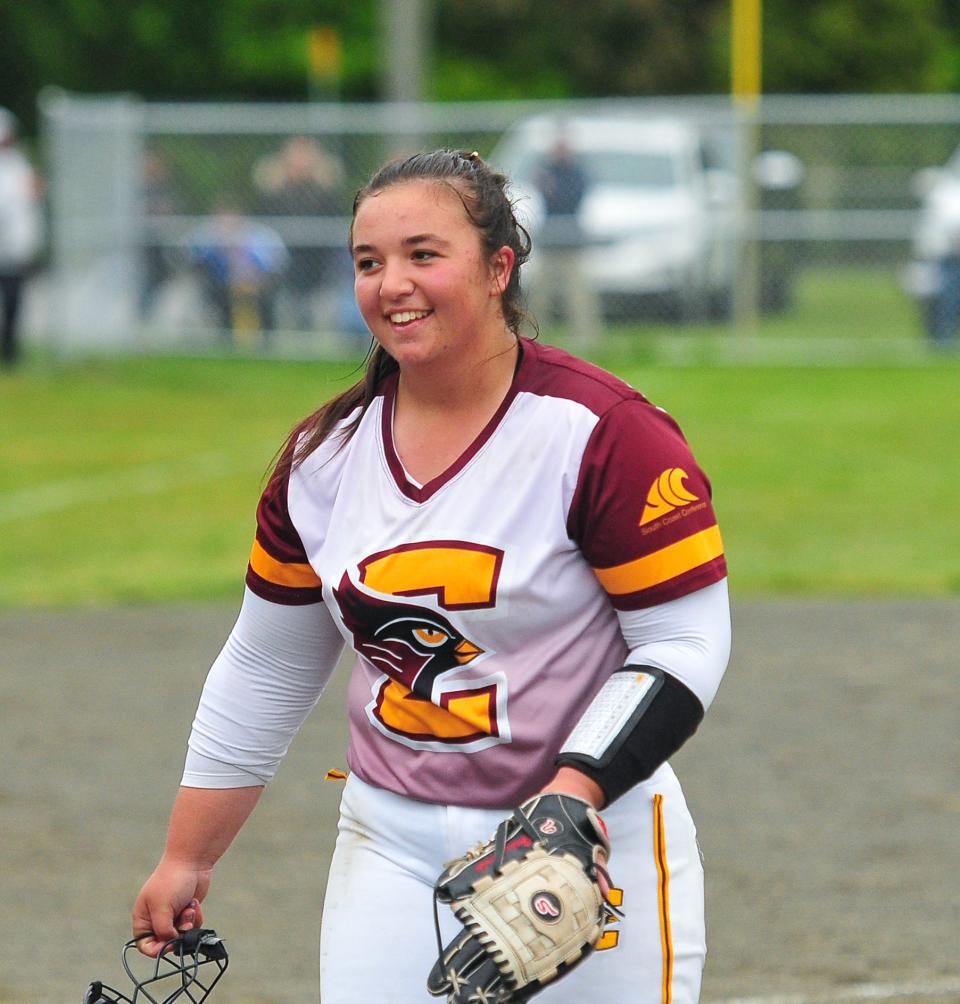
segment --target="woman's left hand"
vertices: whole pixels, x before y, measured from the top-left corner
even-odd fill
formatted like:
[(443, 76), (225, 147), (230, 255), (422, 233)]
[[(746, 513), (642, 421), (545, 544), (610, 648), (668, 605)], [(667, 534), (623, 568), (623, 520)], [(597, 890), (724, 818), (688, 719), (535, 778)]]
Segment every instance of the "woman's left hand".
[[(571, 795), (583, 799), (599, 811), (605, 805), (605, 798), (602, 790), (594, 780), (575, 768), (564, 766), (559, 768), (551, 781), (543, 788), (541, 793), (558, 793)], [(601, 854), (597, 862), (599, 866), (597, 880), (604, 898), (609, 896), (610, 884), (606, 869), (607, 862), (606, 855)]]

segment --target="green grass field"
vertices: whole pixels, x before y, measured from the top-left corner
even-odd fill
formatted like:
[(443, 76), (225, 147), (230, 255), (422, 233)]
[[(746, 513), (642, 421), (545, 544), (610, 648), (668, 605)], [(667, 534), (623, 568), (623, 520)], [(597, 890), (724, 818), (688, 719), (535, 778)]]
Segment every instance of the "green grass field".
[[(64, 606), (238, 598), (253, 530), (255, 505), (273, 454), (295, 420), (353, 380), (355, 363), (308, 363), (242, 359), (128, 358), (58, 367), (35, 364), (0, 380), (3, 434), (0, 449), (0, 607)], [(938, 595), (960, 592), (960, 367), (955, 359), (904, 367), (653, 366), (623, 359), (621, 351), (605, 361), (679, 420), (713, 483), (735, 594)]]

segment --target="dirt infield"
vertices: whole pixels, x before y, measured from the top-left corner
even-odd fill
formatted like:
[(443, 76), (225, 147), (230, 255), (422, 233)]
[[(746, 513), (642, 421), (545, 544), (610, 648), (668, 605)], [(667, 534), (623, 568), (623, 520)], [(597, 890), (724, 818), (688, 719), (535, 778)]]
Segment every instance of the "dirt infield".
[[(706, 863), (710, 951), (703, 1000), (786, 998), (790, 1004), (871, 999), (960, 1001), (960, 707), (957, 674), (960, 645), (960, 602), (740, 602), (735, 608), (735, 648), (728, 677), (698, 736), (674, 761), (698, 824)], [(234, 618), (231, 608), (165, 608), (157, 609), (0, 615), (0, 748), (3, 765), (0, 781), (0, 1003), (77, 1002), (93, 977), (124, 986), (119, 960), (131, 900), (158, 855), (199, 685)], [(326, 768), (345, 764), (342, 672), (301, 734), (272, 788), (218, 871), (206, 918), (229, 940), (232, 966), (213, 999), (223, 1004), (295, 1004), (317, 1000), (317, 929), (340, 786), (321, 780)]]

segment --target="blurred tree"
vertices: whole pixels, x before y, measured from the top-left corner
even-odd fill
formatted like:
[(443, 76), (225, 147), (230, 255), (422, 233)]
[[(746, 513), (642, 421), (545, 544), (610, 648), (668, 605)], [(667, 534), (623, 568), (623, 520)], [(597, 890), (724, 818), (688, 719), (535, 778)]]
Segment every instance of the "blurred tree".
[(553, 0), (549, 5), (535, 0), (445, 0), (437, 7), (437, 36), (439, 40), (433, 91), (438, 99), (592, 96), (701, 93), (726, 89), (726, 68), (721, 71), (710, 61), (711, 41), (727, 30), (728, 0), (596, 0), (585, 9), (581, 0)]
[[(37, 91), (49, 84), (80, 92), (133, 92), (150, 99), (235, 99), (304, 100), (308, 92), (307, 34), (321, 23), (335, 28), (342, 41), (341, 97), (347, 100), (373, 100), (382, 93), (379, 0), (284, 0), (137, 0), (123, 4), (110, 0), (0, 0), (0, 103), (9, 106), (33, 131)], [(729, 0), (595, 0), (586, 7), (578, 0), (434, 0), (434, 46), (429, 93), (439, 99), (724, 93), (729, 87), (728, 52)], [(956, 0), (764, 0), (764, 89), (768, 92), (941, 91), (960, 89), (960, 3)]]
[(771, 93), (900, 92), (908, 93), (950, 90), (956, 85), (956, 70), (950, 73), (951, 53), (955, 68), (960, 51), (960, 36), (957, 31), (956, 0), (835, 0), (809, 0), (801, 5), (792, 0), (764, 0), (764, 90)]
[(942, 89), (947, 91), (960, 92), (960, 4), (955, 0), (940, 0), (943, 21), (951, 39), (950, 43), (941, 53), (937, 62), (944, 84)]
[(279, 5), (269, 0), (138, 0), (134, 3), (116, 3), (111, 0), (33, 0), (29, 3), (0, 2), (0, 103), (9, 107), (30, 127), (35, 124), (35, 99), (42, 86), (55, 85), (76, 92), (105, 93), (132, 92), (153, 100), (218, 99), (304, 100), (308, 89), (308, 32), (319, 23), (336, 27), (344, 41), (342, 93), (355, 101), (376, 98), (379, 84), (379, 61), (376, 43), (376, 5), (374, 0), (344, 4), (337, 0), (289, 0)]
[[(725, 92), (729, 87), (729, 0), (594, 0), (586, 14), (580, 0), (554, 0), (549, 5), (530, 0), (443, 0), (437, 12), (439, 46), (434, 91), (438, 98), (641, 95)], [(960, 2), (954, 0), (813, 0), (763, 0), (763, 87), (769, 93), (930, 92), (960, 88)]]

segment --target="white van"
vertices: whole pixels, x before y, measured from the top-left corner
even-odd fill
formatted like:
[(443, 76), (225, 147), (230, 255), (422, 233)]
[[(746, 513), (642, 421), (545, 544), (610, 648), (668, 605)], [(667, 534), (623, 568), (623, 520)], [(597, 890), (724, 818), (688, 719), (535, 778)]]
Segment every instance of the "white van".
[(608, 318), (625, 320), (653, 301), (675, 317), (689, 319), (726, 312), (735, 275), (736, 182), (731, 172), (712, 166), (696, 126), (676, 119), (575, 115), (540, 115), (520, 122), (506, 133), (489, 158), (513, 180), (519, 218), (531, 233), (535, 248), (528, 268), (531, 281), (537, 281), (537, 233), (543, 218), (543, 203), (535, 184), (537, 169), (561, 136), (587, 174), (588, 188), (579, 209), (578, 222), (585, 241), (582, 267)]

